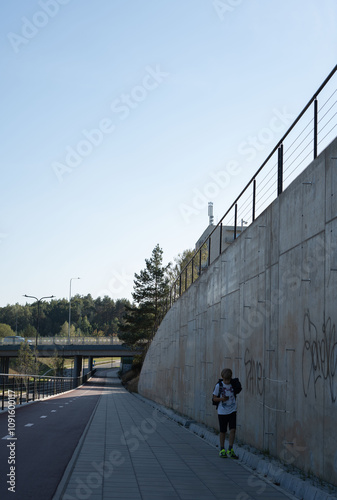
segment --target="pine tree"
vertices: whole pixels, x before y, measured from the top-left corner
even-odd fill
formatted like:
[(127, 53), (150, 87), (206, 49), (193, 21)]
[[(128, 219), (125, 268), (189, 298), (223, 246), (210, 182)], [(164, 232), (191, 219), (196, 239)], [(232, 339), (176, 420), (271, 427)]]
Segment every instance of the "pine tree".
[(119, 338), (128, 344), (134, 346), (139, 345), (146, 346), (153, 338), (164, 314), (166, 309), (166, 302), (169, 290), (168, 283), (169, 282), (167, 274), (170, 264), (163, 266), (163, 251), (157, 243), (152, 252), (151, 258), (145, 260), (146, 266), (139, 274), (135, 273), (133, 298), (135, 303), (131, 306), (126, 306), (126, 313), (120, 327)]
[[(190, 262), (194, 254), (194, 250), (188, 249), (181, 253), (176, 257), (174, 259), (175, 264), (170, 270), (169, 277), (170, 283), (170, 287), (176, 285), (176, 288), (181, 288), (181, 294), (185, 291), (192, 282), (192, 262)], [(193, 263), (193, 282), (197, 279), (198, 275), (198, 271), (196, 263), (196, 259)], [(181, 283), (180, 285), (179, 277), (184, 269), (181, 279)], [(188, 262), (190, 264), (187, 266)]]

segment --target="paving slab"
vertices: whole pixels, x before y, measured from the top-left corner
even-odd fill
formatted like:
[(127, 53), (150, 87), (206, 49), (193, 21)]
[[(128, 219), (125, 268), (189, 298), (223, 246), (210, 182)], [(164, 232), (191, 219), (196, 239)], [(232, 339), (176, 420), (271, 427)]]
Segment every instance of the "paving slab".
[(284, 500), (297, 498), (278, 487), (263, 479), (236, 460), (219, 458), (217, 449), (144, 401), (127, 392), (120, 383), (115, 369), (108, 372), (107, 385), (96, 407), (73, 457), (52, 500), (157, 500), (161, 499), (174, 500), (211, 500), (215, 499), (238, 500)]

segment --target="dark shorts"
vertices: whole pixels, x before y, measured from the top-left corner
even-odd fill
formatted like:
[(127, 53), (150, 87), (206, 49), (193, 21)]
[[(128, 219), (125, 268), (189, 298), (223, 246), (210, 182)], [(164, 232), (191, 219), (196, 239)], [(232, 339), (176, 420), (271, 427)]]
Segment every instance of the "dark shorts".
[(227, 428), (229, 425), (229, 430), (236, 429), (236, 411), (232, 413), (227, 415), (218, 415), (219, 424), (221, 433), (225, 433), (227, 432)]

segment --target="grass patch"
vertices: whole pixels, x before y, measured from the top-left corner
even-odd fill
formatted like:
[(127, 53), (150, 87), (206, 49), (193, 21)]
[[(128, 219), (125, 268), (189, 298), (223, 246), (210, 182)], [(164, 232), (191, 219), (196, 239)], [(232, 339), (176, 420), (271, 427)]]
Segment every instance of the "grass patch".
[(138, 385), (140, 373), (138, 369), (131, 369), (120, 376), (120, 378), (124, 387), (130, 392), (138, 393)]

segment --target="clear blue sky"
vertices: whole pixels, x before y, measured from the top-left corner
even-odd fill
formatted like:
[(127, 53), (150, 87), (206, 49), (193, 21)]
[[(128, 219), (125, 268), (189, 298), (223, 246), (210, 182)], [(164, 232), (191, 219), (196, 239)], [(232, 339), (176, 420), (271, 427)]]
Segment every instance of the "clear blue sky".
[[(268, 125), (275, 115), (275, 111), (297, 115), (336, 63), (337, 35), (337, 6), (335, 0), (216, 0), (17, 0), (1, 3), (1, 94), (2, 98), (0, 236), (0, 306), (27, 301), (21, 295), (69, 297), (69, 279), (79, 276), (82, 280), (72, 282), (72, 294), (131, 298), (134, 272), (140, 272), (157, 242), (163, 248), (165, 264), (187, 248), (192, 248), (208, 224), (206, 201), (196, 199), (201, 194), (214, 204), (215, 217), (219, 219), (259, 166), (257, 157), (253, 161), (241, 151), (246, 139)], [(207, 189), (215, 173), (224, 172), (232, 160), (240, 166), (230, 177), (230, 181), (211, 198)], [(286, 129), (285, 124), (262, 152), (266, 157)]]

